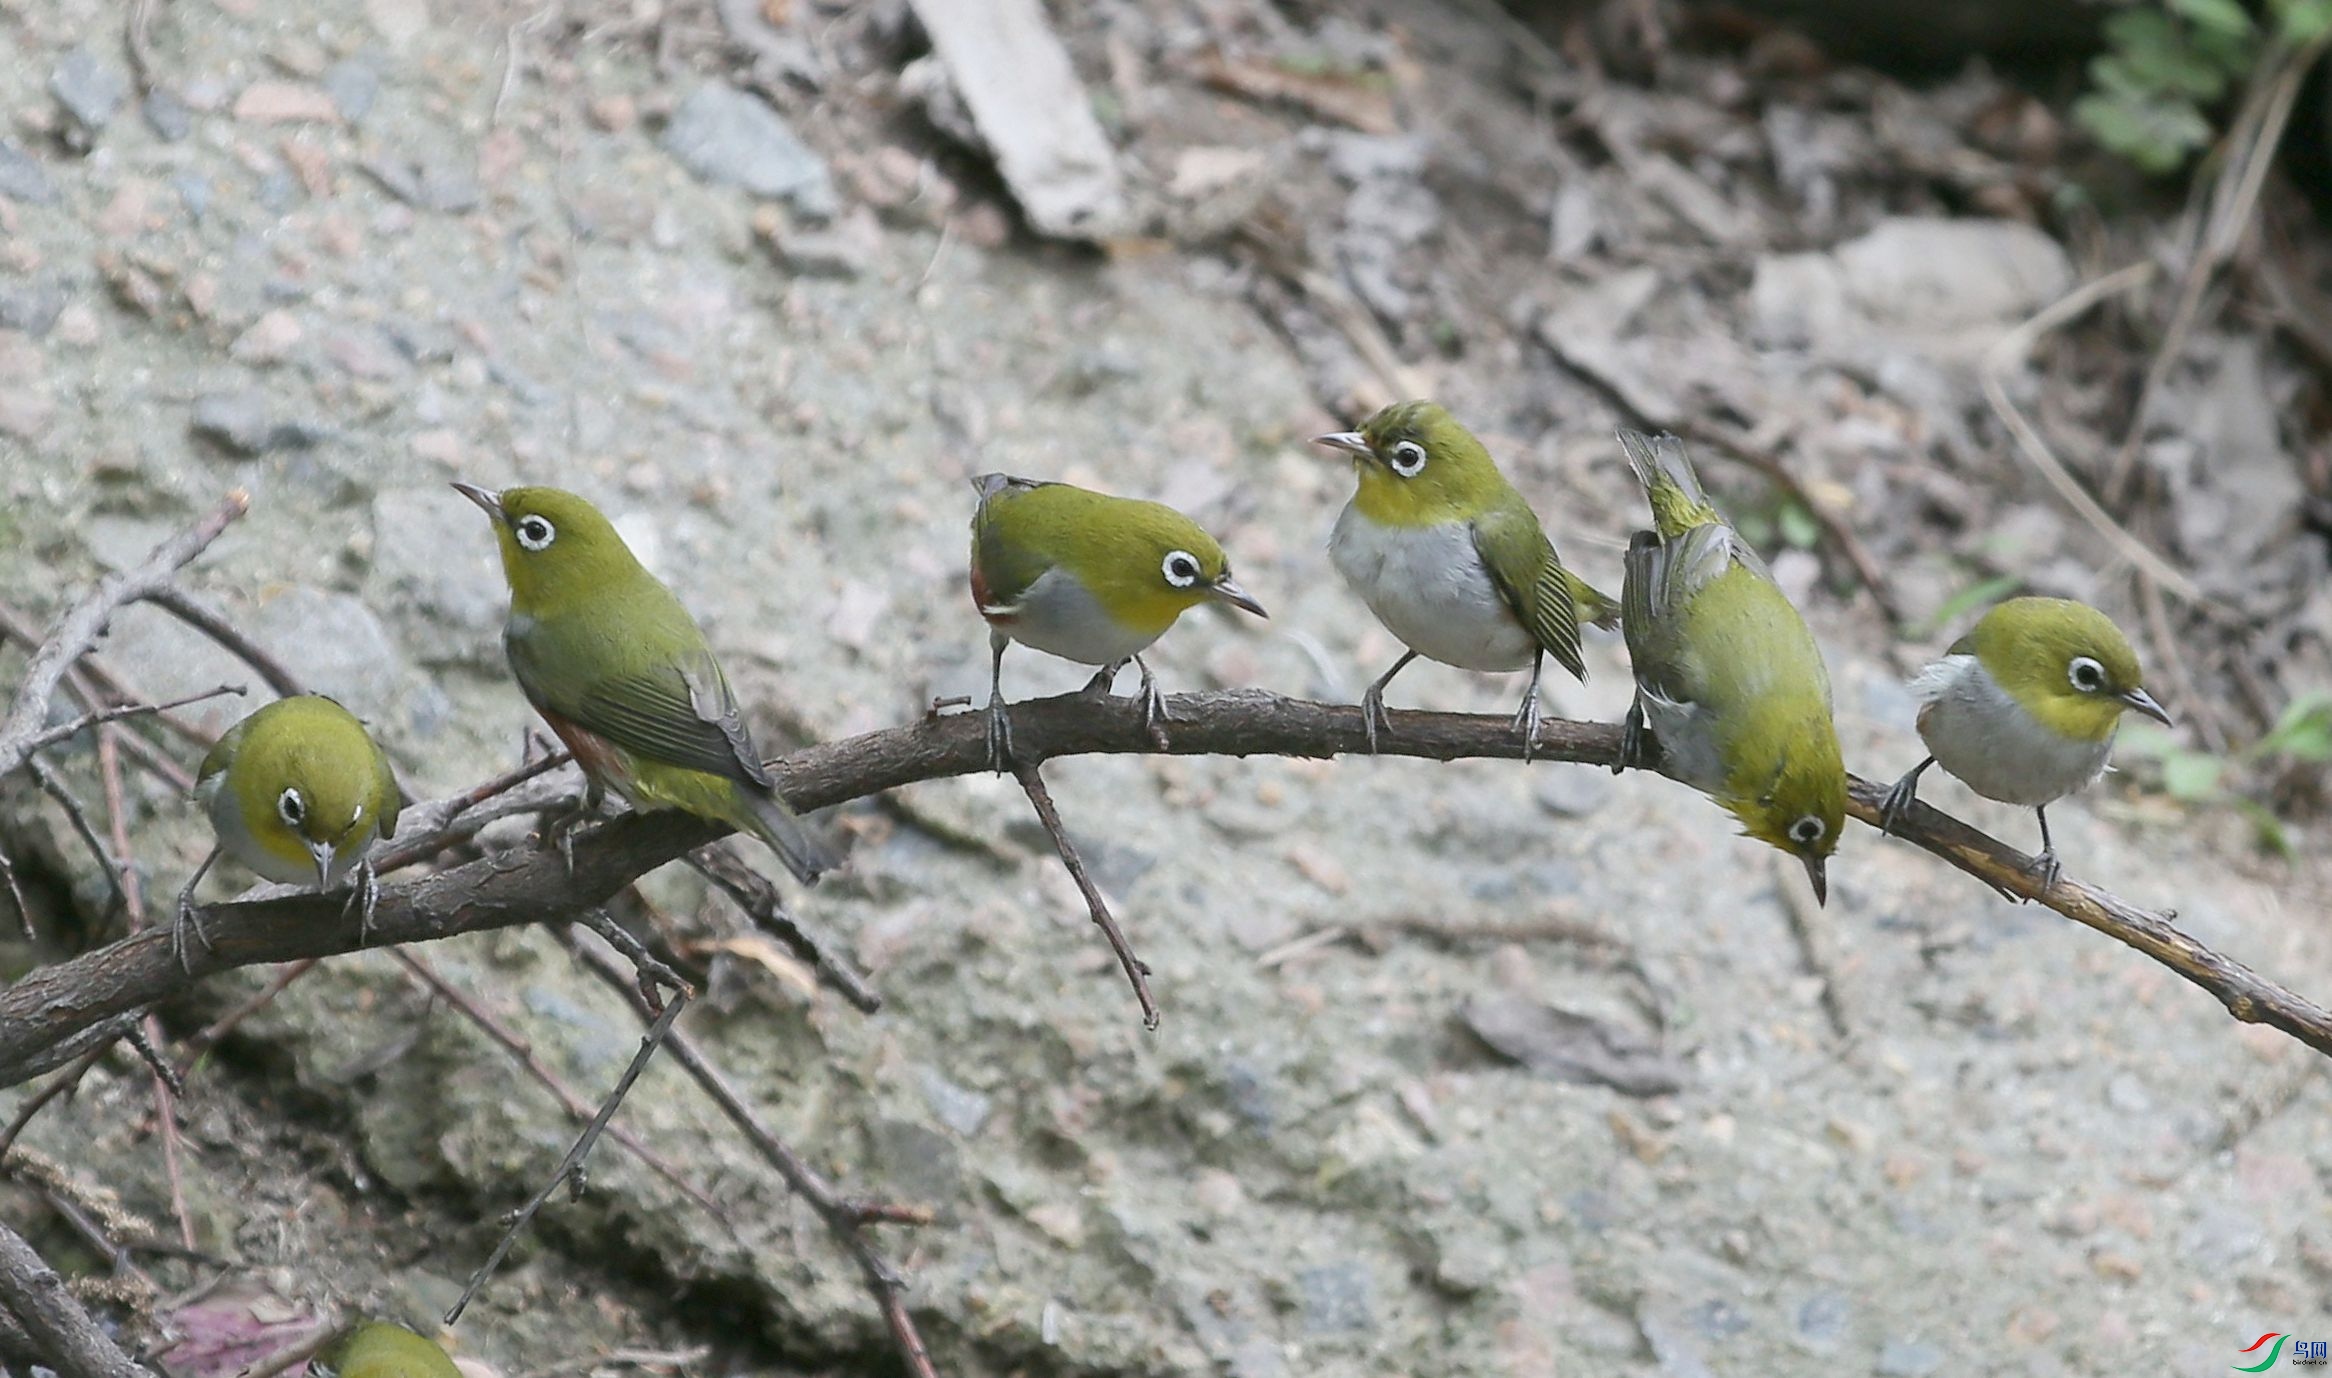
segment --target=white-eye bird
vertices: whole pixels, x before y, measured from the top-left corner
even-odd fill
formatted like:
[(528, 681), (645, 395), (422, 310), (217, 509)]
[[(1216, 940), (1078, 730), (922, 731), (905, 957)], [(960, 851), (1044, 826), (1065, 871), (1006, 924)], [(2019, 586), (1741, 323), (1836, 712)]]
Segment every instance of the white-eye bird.
[(1162, 504), (1107, 495), (1063, 483), (1038, 481), (991, 472), (970, 480), (979, 500), (971, 525), (969, 584), (976, 609), (989, 626), (992, 656), (988, 730), (991, 767), (1001, 771), (1010, 759), (1010, 722), (1001, 687), (1001, 660), (1007, 645), (1016, 641), (1067, 660), (1102, 667), (1086, 691), (1105, 693), (1128, 661), (1140, 667), (1143, 727), (1160, 738), (1165, 705), (1142, 653), (1193, 606), (1213, 600), (1265, 617), (1265, 609), (1235, 581), (1220, 543), (1188, 517)]
[(379, 888), (365, 851), (376, 838), (392, 837), (400, 809), (401, 793), (386, 757), (358, 719), (330, 698), (310, 695), (285, 698), (257, 709), (221, 737), (199, 766), (194, 794), (206, 807), (217, 841), (178, 896), (172, 942), (182, 965), (190, 967), (189, 934), (207, 950), (209, 943), (192, 900), (196, 886), (222, 853), (267, 880), (288, 884), (313, 880), (319, 893), (328, 891), (354, 871), (349, 904), (358, 910), (360, 942), (366, 939)]
[(1890, 832), (1915, 798), (1921, 772), (1937, 764), (1987, 799), (2035, 808), (2043, 846), (2031, 865), (2044, 887), (2054, 885), (2061, 871), (2047, 825), (2045, 806), (2092, 784), (2105, 773), (2121, 718), (2133, 710), (2170, 726), (2172, 718), (2144, 687), (2137, 657), (2126, 637), (2104, 613), (2077, 601), (2025, 596), (1996, 605), (1940, 659), (1925, 666), (1908, 684), (1920, 706), (1916, 727), (1930, 754), (1891, 787), (1882, 806), (1882, 829)]
[(1810, 631), (1755, 552), (1710, 504), (1679, 438), (1620, 431), (1619, 441), (1649, 500), (1656, 530), (1635, 532), (1626, 555), (1622, 622), (1637, 685), (1618, 769), (1651, 764), (1708, 794), (1738, 817), (1746, 833), (1801, 860), (1818, 900), (1826, 900), (1826, 863), (1842, 833), (1847, 789), (1826, 667)]
[(1498, 468), (1485, 446), (1444, 408), (1429, 401), (1408, 401), (1381, 408), (1355, 431), (1319, 436), (1314, 441), (1354, 456), (1355, 494), (1340, 514), (1328, 543), (1332, 561), (1347, 582), (1407, 649), (1363, 694), (1361, 706), (1370, 751), (1387, 720), (1382, 697), (1389, 682), (1417, 656), (1475, 671), (1531, 671), (1515, 721), (1528, 757), (1540, 721), (1539, 688), (1544, 658), (1551, 654), (1572, 676), (1586, 678), (1578, 623), (1612, 626), (1619, 606), (1567, 570), (1533, 510)]

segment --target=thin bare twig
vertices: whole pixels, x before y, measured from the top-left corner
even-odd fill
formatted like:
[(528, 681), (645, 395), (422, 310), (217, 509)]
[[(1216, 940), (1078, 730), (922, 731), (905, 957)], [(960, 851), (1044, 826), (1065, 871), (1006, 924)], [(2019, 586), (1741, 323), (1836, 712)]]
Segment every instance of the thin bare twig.
[(97, 859), (116, 900), (127, 913), (129, 907), (129, 897), (123, 864), (111, 853), (77, 797), (45, 761), (28, 755), (22, 763), (37, 785), (63, 809), (76, 832)]
[(29, 906), (17, 878), (14, 866), (4, 847), (0, 847), (0, 880), (4, 882), (23, 937), (29, 941), (35, 936), (32, 926)]
[[(865, 1236), (864, 1227), (875, 1222), (925, 1224), (933, 1217), (927, 1211), (847, 1198), (780, 1139), (684, 1033), (674, 1029), (666, 1040), (671, 1056), (714, 1101), (788, 1184), (812, 1209), (858, 1264), (910, 1373), (917, 1378), (938, 1378), (930, 1356), (904, 1304), (904, 1283), (898, 1273)], [(645, 1018), (624, 967), (617, 959), (579, 944), (572, 949), (588, 969), (627, 998)]]
[(195, 557), (249, 509), (249, 495), (238, 489), (218, 508), (194, 525), (158, 545), (139, 566), (104, 577), (57, 621), (33, 654), (8, 714), (0, 720), (0, 777), (14, 771), (30, 753), (30, 741), (40, 733), (52, 696), (68, 668), (93, 645), (113, 612), (126, 603), (149, 595), (174, 579), (177, 570)]
[(0, 1131), (0, 1161), (4, 1161), (29, 1123), (50, 1103), (77, 1086), (112, 1047), (114, 1040), (109, 1039), (83, 1054), (51, 1081), (29, 1096), (5, 1129)]
[(692, 851), (686, 859), (689, 865), (730, 896), (756, 927), (776, 938), (861, 1012), (872, 1014), (882, 1007), (882, 999), (871, 987), (864, 976), (828, 951), (827, 947), (801, 927), (777, 887), (723, 844)]
[(197, 596), (173, 584), (163, 584), (142, 594), (142, 600), (156, 605), (242, 660), (280, 696), (295, 697), (309, 692), (301, 679), (240, 630), (228, 616)]
[[(637, 1053), (601, 1106), (542, 1188), (506, 1221), (504, 1233), (443, 1318), (448, 1327), (456, 1323), (472, 1299), (493, 1274), (525, 1228), (561, 1184), (572, 1181), (576, 1197), (584, 1190), (584, 1163), (615, 1112), (688, 1003), (687, 987), (682, 986), (664, 1007), (641, 1039)], [(644, 969), (638, 969), (636, 991), (644, 993), (651, 990)]]
[(0, 1222), (0, 1309), (14, 1318), (45, 1362), (65, 1378), (148, 1378), (147, 1371), (129, 1359), (68, 1291), (62, 1278), (12, 1229)]
[(51, 728), (32, 739), (27, 746), (27, 751), (36, 751), (95, 727), (133, 716), (162, 713), (226, 695), (243, 696), (247, 691), (244, 685), (223, 685), (161, 704), (127, 703), (89, 712), (71, 722)]
[[(527, 1074), (557, 1099), (570, 1118), (580, 1123), (588, 1122), (594, 1110), (537, 1058), (531, 1043), (502, 1023), (493, 1012), (441, 976), (420, 956), (400, 947), (390, 952), (407, 970), (511, 1056)], [(714, 1218), (725, 1229), (731, 1228), (726, 1215), (718, 1203), (686, 1179), (677, 1169), (620, 1125), (609, 1125), (606, 1134)]]
[(1162, 1016), (1147, 983), (1150, 968), (1135, 955), (1100, 891), (1090, 878), (1068, 835), (1052, 798), (1035, 765), (1015, 761), (1012, 772), (1030, 801), (1064, 865), (1085, 901), (1092, 922), (1101, 930), (1135, 991), (1146, 1030), (1157, 1030)]
[(317, 965), (319, 959), (309, 958), (284, 964), (271, 982), (240, 1005), (224, 1014), (210, 1025), (184, 1041), (182, 1059), (177, 1069), (182, 1076), (190, 1072), (203, 1053), (233, 1032), (240, 1024), (277, 998), (285, 989)]

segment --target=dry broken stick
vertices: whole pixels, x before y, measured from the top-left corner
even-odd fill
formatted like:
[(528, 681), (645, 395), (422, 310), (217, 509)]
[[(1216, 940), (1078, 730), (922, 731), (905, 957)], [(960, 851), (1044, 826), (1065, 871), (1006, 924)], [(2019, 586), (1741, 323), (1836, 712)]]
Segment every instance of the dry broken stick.
[(1147, 981), (1151, 969), (1135, 955), (1105, 900), (1089, 876), (1064, 827), (1058, 811), (1036, 767), (1016, 760), (1011, 768), (1087, 906), (1092, 922), (1101, 930), (1135, 991), (1146, 1029), (1156, 1031), (1162, 1018)]
[[(514, 1245), (518, 1236), (562, 1183), (571, 1183), (573, 1194), (579, 1197), (584, 1189), (586, 1160), (613, 1115), (686, 1006), (688, 997), (684, 985), (662, 1009), (641, 1039), (637, 1052), (621, 1077), (543, 1187), (506, 1220), (504, 1233), (444, 1317), (444, 1325), (453, 1326)], [(645, 968), (638, 968), (633, 993), (644, 996), (652, 991)]]
[[(675, 1030), (666, 1039), (673, 1059), (694, 1079), (786, 1182), (790, 1189), (807, 1202), (856, 1262), (877, 1302), (909, 1372), (917, 1378), (937, 1378), (935, 1367), (904, 1303), (904, 1283), (897, 1271), (865, 1236), (865, 1226), (875, 1223), (928, 1224), (933, 1216), (925, 1210), (845, 1197), (761, 1121), (753, 1109), (685, 1035)], [(646, 1017), (620, 961), (578, 944), (574, 953), (593, 974), (634, 1001), (636, 1010)]]
[(688, 854), (687, 863), (730, 896), (757, 926), (780, 941), (861, 1011), (870, 1014), (880, 1010), (883, 1001), (860, 973), (829, 952), (825, 946), (800, 926), (776, 886), (724, 845), (716, 844)]
[(0, 1222), (0, 1312), (14, 1318), (43, 1365), (52, 1368), (64, 1378), (150, 1378), (146, 1371), (127, 1357), (70, 1293), (61, 1277), (15, 1232)]
[(195, 557), (249, 509), (249, 495), (238, 489), (207, 517), (157, 546), (139, 566), (104, 577), (56, 621), (33, 654), (8, 713), (0, 721), (0, 777), (13, 771), (28, 757), (33, 740), (41, 734), (49, 704), (67, 669), (94, 644), (112, 614), (125, 604), (149, 596), (168, 585), (180, 568)]
[[(338, 897), (298, 894), (213, 906), (207, 917), (215, 948), (188, 973), (178, 968), (166, 935), (141, 934), (28, 974), (0, 991), (0, 1087), (78, 1054), (92, 1026), (175, 995), (212, 970), (349, 952), (357, 948), (355, 919), (340, 913)], [(722, 827), (671, 812), (622, 814), (577, 840), (571, 871), (555, 851), (529, 847), (505, 851), (383, 890), (371, 929), (378, 944), (424, 941), (533, 923), (567, 922), (618, 893), (634, 879), (724, 835)], [(1923, 805), (1896, 830), (1897, 840), (1921, 847), (1989, 886), (2039, 903), (2146, 954), (2213, 996), (2238, 1020), (2272, 1026), (2332, 1057), (2332, 1013), (2175, 929), (2169, 919), (2074, 880), (2040, 886), (2024, 853)], [(805, 812), (922, 781), (983, 772), (989, 767), (983, 714), (967, 714), (913, 723), (814, 746), (770, 764), (771, 772), (790, 805)], [(1360, 709), (1288, 698), (1257, 689), (1170, 696), (1175, 731), (1166, 754), (1323, 758), (1367, 752)], [(1139, 732), (1139, 703), (1071, 695), (1014, 705), (1015, 755), (1029, 765), (1077, 754), (1160, 754)], [(1397, 711), (1380, 740), (1381, 754), (1430, 759), (1518, 759), (1523, 745), (1503, 716)], [(1620, 756), (1618, 726), (1548, 718), (1533, 751), (1544, 769), (1559, 761), (1608, 766)], [(1851, 779), (1856, 816), (1874, 825), (1881, 786)]]

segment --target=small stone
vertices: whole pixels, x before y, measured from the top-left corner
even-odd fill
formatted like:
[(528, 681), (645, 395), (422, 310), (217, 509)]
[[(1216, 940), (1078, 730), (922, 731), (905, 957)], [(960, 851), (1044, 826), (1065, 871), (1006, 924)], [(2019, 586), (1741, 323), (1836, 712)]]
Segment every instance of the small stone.
[(229, 355), (239, 362), (263, 366), (281, 362), (304, 338), (304, 330), (296, 316), (286, 309), (279, 308), (265, 313), (241, 333), (230, 346)]
[(460, 469), (466, 453), (457, 433), (448, 428), (434, 428), (414, 434), (409, 441), (409, 451), (414, 457), (437, 465), (449, 471)]
[[(986, 1095), (954, 1083), (935, 1069), (924, 1067), (918, 1071), (918, 1081), (925, 1100), (943, 1123), (960, 1135), (967, 1137), (977, 1134), (992, 1110), (992, 1099)], [(500, 603), (500, 592), (495, 590), (495, 602)]]
[(638, 114), (636, 103), (628, 94), (614, 93), (593, 99), (587, 106), (587, 114), (594, 125), (606, 132), (617, 133), (628, 131), (637, 122)]
[(389, 710), (406, 667), (386, 629), (366, 603), (354, 595), (298, 585), (262, 603), (249, 621), (249, 632), (260, 645), (299, 668), (302, 679), (315, 691), (335, 698), (360, 717), (380, 718)]
[(52, 203), (58, 196), (54, 185), (39, 161), (7, 141), (0, 139), (0, 195), (24, 204), (43, 205)]
[(2106, 1089), (2106, 1101), (2111, 1108), (2133, 1115), (2143, 1115), (2152, 1109), (2152, 1100), (2142, 1081), (2133, 1074), (2123, 1073), (2111, 1078)]
[(833, 215), (840, 207), (827, 167), (773, 108), (759, 98), (716, 81), (699, 86), (674, 112), (664, 134), (663, 145), (676, 159), (705, 181), (738, 186), (754, 194), (788, 201), (797, 211), (817, 219)]
[(381, 380), (402, 376), (410, 369), (406, 357), (375, 327), (356, 327), (335, 330), (324, 338), (322, 349), (325, 357), (344, 372), (358, 378)]
[(1807, 1349), (1820, 1354), (1833, 1353), (1844, 1343), (1852, 1310), (1850, 1300), (1836, 1292), (1823, 1292), (1810, 1297), (1799, 1307), (1795, 1320), (1798, 1339)]
[(194, 405), (191, 426), (194, 434), (240, 456), (254, 456), (277, 450), (307, 448), (324, 439), (328, 432), (310, 423), (275, 418), (267, 396), (255, 388), (199, 396)]
[(1356, 1334), (1373, 1329), (1374, 1321), (1368, 1276), (1364, 1268), (1355, 1262), (1305, 1270), (1296, 1277), (1302, 1300), (1304, 1330), (1308, 1335)]
[(436, 163), (425, 164), (385, 156), (366, 160), (361, 169), (399, 200), (416, 207), (444, 214), (461, 214), (476, 208), (482, 197), (477, 179), (468, 172)]
[(277, 80), (263, 80), (252, 83), (237, 97), (233, 109), (234, 118), (253, 123), (291, 123), (308, 122), (337, 123), (340, 119), (338, 108), (326, 91), (308, 83)]
[(352, 123), (361, 122), (377, 101), (381, 83), (380, 75), (370, 63), (358, 58), (349, 58), (333, 64), (319, 78), (322, 88), (344, 119)]
[(78, 348), (85, 348), (98, 342), (101, 336), (101, 328), (96, 312), (87, 303), (75, 301), (66, 305), (56, 318), (55, 333), (58, 342)]
[(1615, 790), (1615, 782), (1608, 772), (1589, 768), (1558, 765), (1541, 771), (1535, 792), (1539, 804), (1551, 813), (1563, 818), (1579, 818), (1587, 816), (1599, 809), (1611, 798)]
[(800, 276), (848, 279), (859, 277), (872, 265), (881, 248), (881, 229), (872, 211), (860, 206), (823, 229), (782, 232), (772, 236), (779, 259), (790, 272)]
[(57, 280), (44, 278), (0, 283), (0, 329), (18, 331), (37, 340), (46, 336), (66, 306), (68, 292)]
[(430, 29), (431, 13), (427, 0), (364, 0), (364, 14), (375, 30), (392, 49), (401, 51)]
[(0, 433), (27, 442), (35, 441), (47, 428), (55, 413), (54, 400), (44, 386), (0, 386)]
[(165, 142), (176, 142), (184, 139), (192, 132), (193, 112), (177, 93), (167, 87), (157, 85), (147, 92), (141, 104), (142, 113), (150, 129)]
[(97, 57), (87, 46), (78, 46), (66, 53), (51, 73), (49, 88), (69, 122), (64, 137), (75, 147), (85, 152), (118, 110), (129, 88), (125, 77), (119, 69)]
[(1878, 1356), (1874, 1370), (1878, 1378), (1925, 1378), (1941, 1370), (1945, 1361), (1942, 1351), (1924, 1341), (1908, 1341), (1896, 1339), (1885, 1342)]
[(188, 170), (177, 174), (170, 182), (191, 218), (198, 222), (204, 219), (210, 206), (213, 192), (212, 185), (208, 178), (199, 172)]

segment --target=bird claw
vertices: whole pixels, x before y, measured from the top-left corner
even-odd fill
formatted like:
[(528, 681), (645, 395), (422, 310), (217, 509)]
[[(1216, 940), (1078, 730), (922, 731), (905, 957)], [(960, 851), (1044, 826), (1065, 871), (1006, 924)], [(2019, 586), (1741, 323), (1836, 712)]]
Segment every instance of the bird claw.
[(1013, 752), (1008, 711), (1000, 696), (991, 698), (987, 711), (987, 745), (989, 770), (1000, 775), (1011, 768)]
[(1141, 667), (1141, 683), (1139, 691), (1142, 701), (1142, 727), (1145, 734), (1157, 749), (1164, 750), (1168, 747), (1168, 739), (1163, 725), (1170, 717), (1166, 704), (1147, 665), (1136, 656), (1135, 663)]
[(1879, 825), (1882, 835), (1893, 835), (1903, 815), (1916, 799), (1916, 781), (1908, 777), (1895, 783), (1881, 801)]
[(2054, 888), (2061, 876), (2062, 868), (2055, 851), (2051, 847), (2033, 857), (2022, 869), (2034, 877), (2044, 891)]
[(214, 950), (202, 926), (199, 907), (192, 902), (190, 888), (180, 894), (177, 901), (172, 933), (173, 951), (183, 971), (193, 974), (193, 964), (187, 940), (189, 932), (207, 955)]
[(1379, 753), (1378, 741), (1380, 730), (1390, 731), (1389, 715), (1384, 705), (1381, 686), (1372, 685), (1364, 694), (1360, 703), (1367, 749), (1371, 756)]
[(1512, 720), (1512, 727), (1521, 734), (1523, 739), (1522, 759), (1526, 764), (1532, 759), (1543, 714), (1534, 685), (1525, 695)]
[[(372, 921), (377, 906), (380, 889), (376, 873), (370, 861), (360, 861), (351, 879), (351, 892), (341, 911), (344, 919), (353, 908), (357, 919), (360, 948), (369, 947)], [(569, 854), (568, 869), (572, 870), (571, 852)]]
[(1624, 721), (1619, 758), (1610, 768), (1614, 776), (1632, 768), (1646, 768), (1648, 764), (1647, 733), (1640, 702), (1632, 704)]

